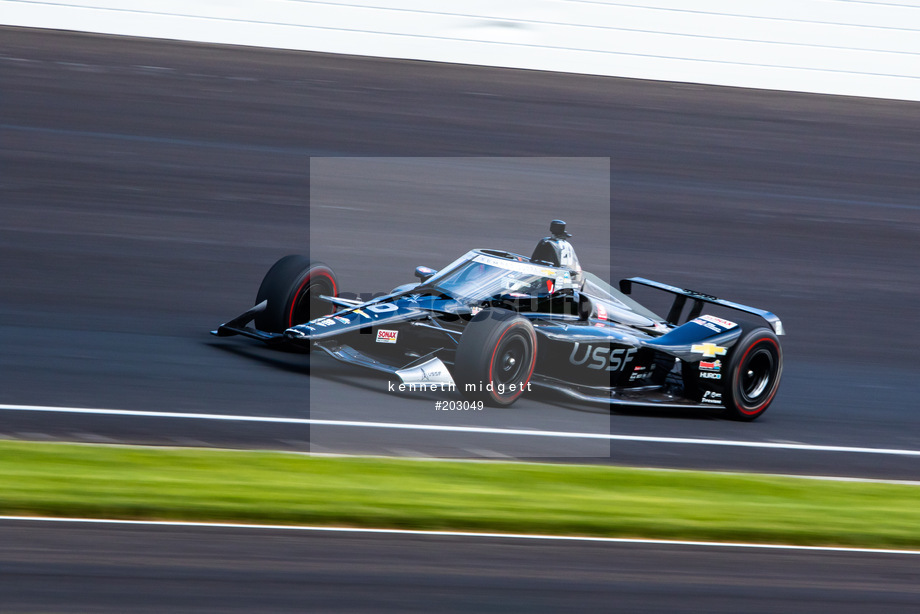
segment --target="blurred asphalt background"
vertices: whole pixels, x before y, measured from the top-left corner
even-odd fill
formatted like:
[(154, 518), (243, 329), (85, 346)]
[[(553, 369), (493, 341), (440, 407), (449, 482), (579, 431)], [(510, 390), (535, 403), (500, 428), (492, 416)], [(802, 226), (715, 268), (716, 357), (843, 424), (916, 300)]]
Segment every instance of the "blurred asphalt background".
[[(545, 429), (920, 449), (917, 312), (920, 251), (920, 116), (917, 104), (265, 50), (0, 28), (0, 403), (373, 420)], [(530, 397), (504, 412), (436, 415), (431, 396), (387, 396), (383, 378), (318, 359), (269, 351), (241, 339), (213, 340), (206, 332), (249, 306), (265, 270), (283, 254), (307, 251), (310, 234), (325, 240), (323, 258), (337, 270), (346, 291), (380, 292), (409, 279), (416, 264), (440, 266), (476, 244), (528, 252), (557, 215), (568, 221), (584, 264), (610, 268), (613, 277), (642, 275), (772, 310), (787, 324), (785, 381), (771, 409), (756, 423), (739, 425), (704, 414), (614, 410)], [(916, 612), (918, 577), (910, 555), (819, 553), (686, 547), (316, 535), (199, 528), (137, 528), (0, 521), (0, 610), (100, 612), (407, 611), (538, 612), (583, 608), (678, 612)], [(0, 436), (29, 439), (233, 446), (338, 452), (460, 456), (595, 455), (601, 463), (919, 478), (917, 458), (616, 442), (601, 450), (497, 436), (315, 429), (172, 420), (67, 416), (0, 412)], [(609, 158), (610, 210), (598, 215), (589, 198), (567, 206), (566, 193), (594, 181), (597, 173), (564, 164), (557, 180), (538, 172), (528, 190), (486, 189), (479, 182), (437, 186), (425, 172), (402, 184), (413, 199), (400, 208), (375, 209), (372, 183), (361, 204), (335, 201), (361, 185), (343, 183), (329, 197), (322, 227), (310, 227), (311, 158), (356, 157), (552, 157)], [(423, 197), (432, 199), (430, 216), (417, 213)], [(400, 195), (392, 181), (381, 194)]]
[[(915, 199), (920, 168), (920, 124), (916, 103), (810, 95), (170, 42), (4, 28), (0, 30), (0, 166), (0, 268), (4, 282), (0, 303), (0, 403), (306, 417), (312, 413), (340, 419), (459, 424), (638, 434), (920, 449), (920, 428), (916, 308), (920, 294), (920, 208)], [(250, 306), (263, 273), (279, 256), (309, 250), (311, 158), (345, 157), (540, 157), (609, 159), (610, 212), (568, 206), (562, 188), (535, 202), (531, 194), (466, 184), (435, 186), (420, 172), (415, 194), (444, 195), (427, 216), (401, 216), (401, 209), (339, 211), (340, 226), (322, 225), (328, 248), (318, 255), (338, 272), (344, 291), (383, 291), (408, 280), (415, 265), (441, 266), (474, 245), (500, 247), (528, 253), (553, 216), (566, 218), (586, 267), (608, 257), (612, 277), (645, 276), (769, 309), (787, 325), (785, 378), (774, 404), (759, 422), (742, 425), (701, 415), (615, 410), (607, 421), (607, 408), (525, 399), (508, 412), (438, 416), (431, 397), (385, 395), (384, 379), (317, 358), (311, 368), (302, 356), (271, 352), (241, 339), (215, 341), (206, 332)], [(0, 427), (4, 436), (305, 448), (309, 432), (180, 423), (6, 415)], [(918, 477), (916, 459), (809, 457), (780, 453), (708, 451), (625, 444), (610, 448), (614, 462)], [(338, 430), (313, 451), (564, 457), (573, 452), (570, 442), (533, 442)], [(557, 186), (576, 187), (591, 176), (570, 166)]]

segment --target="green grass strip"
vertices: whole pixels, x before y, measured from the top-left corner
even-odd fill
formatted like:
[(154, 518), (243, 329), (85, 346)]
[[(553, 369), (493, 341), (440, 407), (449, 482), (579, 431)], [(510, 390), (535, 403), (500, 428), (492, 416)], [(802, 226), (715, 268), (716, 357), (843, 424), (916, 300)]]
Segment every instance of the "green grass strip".
[(771, 476), (647, 470), (600, 466), (402, 460), (398, 459), (313, 457), (287, 453), (117, 447), (1, 441), (0, 446), (0, 515), (21, 515), (313, 525), (726, 541), (918, 549), (920, 545), (920, 487), (908, 485), (825, 481)]

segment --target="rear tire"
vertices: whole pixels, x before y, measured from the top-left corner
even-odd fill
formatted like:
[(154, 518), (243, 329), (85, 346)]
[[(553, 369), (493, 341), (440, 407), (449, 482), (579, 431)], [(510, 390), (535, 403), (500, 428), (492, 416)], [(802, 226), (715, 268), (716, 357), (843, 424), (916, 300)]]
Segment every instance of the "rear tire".
[[(459, 391), (468, 399), (481, 402), (490, 406), (503, 407), (511, 405), (522, 395), (533, 373), (536, 359), (537, 339), (533, 326), (528, 320), (509, 310), (492, 308), (483, 310), (472, 319), (464, 330), (457, 351), (454, 368), (454, 379)], [(474, 390), (467, 390), (467, 384), (471, 384)], [(512, 383), (516, 390), (508, 391)]]
[(782, 351), (777, 337), (770, 329), (758, 327), (744, 333), (735, 346), (728, 370), (729, 378), (723, 394), (726, 416), (734, 420), (749, 421), (756, 419), (766, 411), (778, 390), (782, 372)]
[(320, 295), (336, 296), (338, 289), (338, 283), (332, 270), (326, 265), (320, 262), (312, 262), (304, 256), (290, 255), (280, 259), (272, 266), (263, 279), (256, 297), (256, 305), (264, 300), (268, 301), (266, 309), (255, 317), (255, 328), (266, 332), (279, 333), (295, 325), (303, 323), (333, 312), (335, 308), (332, 304), (319, 299)]

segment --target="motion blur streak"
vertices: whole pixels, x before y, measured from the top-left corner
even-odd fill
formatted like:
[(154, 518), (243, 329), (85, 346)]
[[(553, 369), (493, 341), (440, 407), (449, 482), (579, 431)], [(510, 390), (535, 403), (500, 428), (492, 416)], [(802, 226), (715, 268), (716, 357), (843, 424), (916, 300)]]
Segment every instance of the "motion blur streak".
[(150, 526), (0, 520), (0, 564), (5, 568), (0, 580), (4, 609), (14, 612), (74, 612), (158, 614), (164, 612), (241, 614), (246, 613), (359, 612), (532, 613), (574, 611), (609, 611), (612, 605), (627, 612), (775, 612), (857, 614), (867, 612), (916, 612), (919, 598), (915, 556), (896, 553), (843, 552), (657, 544), (412, 535), (185, 526)]
[(777, 449), (910, 456), (920, 456), (920, 450), (907, 450), (813, 445), (809, 444), (664, 437), (575, 432), (434, 425), (430, 424), (410, 424), (273, 417), (185, 413), (175, 412), (29, 406), (0, 405), (0, 411), (18, 411), (64, 413), (95, 415), (190, 419), (290, 424), (393, 429), (524, 436), (647, 442)]
[(153, 521), (110, 519), (13, 516), (0, 516), (0, 521), (8, 521), (126, 525), (157, 527), (209, 527), (229, 529), (243, 529), (343, 533), (413, 536), (486, 538), (583, 542), (684, 546), (701, 546), (721, 548), (744, 548), (778, 550), (794, 550), (826, 552), (882, 553), (891, 554), (920, 555), (920, 551), (891, 549), (793, 545), (787, 544), (764, 544), (733, 542), (718, 542), (578, 536), (448, 531), (437, 531), (343, 527), (247, 524), (170, 521)]
[[(600, 414), (617, 435), (920, 451), (920, 385), (913, 368), (920, 360), (908, 317), (920, 301), (920, 220), (915, 180), (920, 174), (920, 116), (914, 103), (805, 95), (593, 77), (0, 28), (0, 82), (9, 84), (1, 98), (0, 260), (5, 287), (0, 296), (0, 403), (20, 405), (115, 408), (312, 419), (310, 401), (338, 410), (335, 420), (581, 433)], [(431, 395), (385, 393), (386, 381), (320, 358), (271, 351), (240, 340), (213, 340), (206, 332), (251, 304), (261, 278), (273, 261), (288, 253), (308, 253), (311, 152), (358, 156), (465, 157), (581, 156), (610, 158), (611, 228), (567, 206), (567, 193), (553, 192), (548, 204), (519, 201), (517, 195), (465, 184), (430, 185), (422, 172), (413, 181), (428, 194), (423, 215), (389, 207), (384, 224), (374, 212), (374, 190), (360, 202), (340, 203), (349, 223), (328, 231), (329, 253), (313, 254), (334, 267), (346, 292), (384, 292), (409, 280), (419, 264), (438, 267), (474, 246), (529, 252), (551, 218), (565, 217), (583, 265), (670, 282), (775, 312), (786, 324), (786, 370), (775, 403), (757, 424), (740, 425), (698, 413), (599, 408), (555, 398), (525, 396), (512, 411), (436, 416)], [(251, 447), (393, 455), (533, 457), (532, 437), (457, 432), (281, 425), (203, 421), (6, 412), (0, 434), (12, 438)], [(606, 462), (653, 466), (918, 479), (918, 457), (619, 441)], [(308, 439), (315, 428), (336, 432), (319, 449)], [(563, 457), (571, 439), (543, 437)], [(444, 191), (465, 202), (464, 208), (442, 208)]]

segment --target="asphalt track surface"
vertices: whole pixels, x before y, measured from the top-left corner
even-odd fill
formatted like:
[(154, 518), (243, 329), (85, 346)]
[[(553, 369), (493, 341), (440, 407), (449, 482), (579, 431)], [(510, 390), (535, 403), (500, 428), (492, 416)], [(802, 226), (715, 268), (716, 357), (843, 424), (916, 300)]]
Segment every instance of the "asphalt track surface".
[(621, 544), (448, 537), (321, 533), (204, 527), (149, 527), (1, 521), (0, 590), (5, 612), (177, 612), (204, 613), (333, 611), (340, 612), (545, 612), (578, 611), (762, 613), (770, 612), (915, 612), (920, 599), (916, 555), (846, 552), (818, 552), (653, 544)]
[[(920, 166), (920, 108), (914, 103), (735, 89), (3, 28), (0, 32), (0, 382), (0, 404), (37, 405), (476, 426), (920, 450), (917, 306), (920, 295), (920, 206), (915, 199)], [(528, 254), (552, 217), (566, 218), (583, 265), (619, 277), (641, 275), (768, 309), (782, 316), (787, 330), (783, 386), (768, 413), (752, 424), (734, 423), (708, 413), (617, 409), (573, 403), (552, 396), (526, 397), (508, 411), (435, 412), (434, 401), (454, 396), (386, 393), (387, 379), (328, 360), (272, 351), (245, 339), (213, 339), (206, 332), (250, 306), (263, 273), (282, 254), (311, 252), (335, 268), (344, 291), (380, 292), (411, 279), (415, 265), (442, 266), (471, 247), (500, 247)], [(636, 442), (590, 443), (494, 435), (304, 427), (0, 412), (0, 435), (11, 438), (274, 448), (340, 453), (569, 459), (641, 465), (920, 479), (918, 457), (764, 450)], [(321, 184), (328, 189), (311, 207), (311, 171), (347, 167), (356, 158), (380, 158)], [(606, 173), (609, 204), (596, 205), (598, 159)]]

